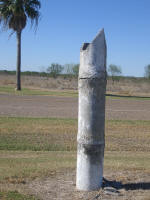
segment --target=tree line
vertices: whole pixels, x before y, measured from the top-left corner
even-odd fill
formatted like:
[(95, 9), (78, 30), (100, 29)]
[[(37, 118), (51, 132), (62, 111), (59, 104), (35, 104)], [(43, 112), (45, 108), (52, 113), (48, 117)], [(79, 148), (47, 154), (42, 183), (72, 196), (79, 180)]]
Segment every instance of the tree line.
[(46, 70), (46, 72), (50, 74), (51, 77), (56, 78), (57, 78), (57, 76), (61, 74), (65, 74), (71, 77), (73, 75), (75, 77), (79, 76), (78, 75), (79, 69), (79, 64), (67, 64), (63, 65), (56, 63), (52, 63)]
[[(79, 64), (70, 63), (62, 65), (58, 63), (51, 63), (46, 69), (39, 71), (41, 72), (33, 71), (25, 71), (21, 72), (21, 75), (37, 76), (50, 77), (57, 78), (58, 76), (62, 76), (65, 78), (76, 78), (78, 77), (79, 69)], [(121, 77), (122, 78), (123, 78), (122, 71), (121, 67), (113, 64), (110, 64), (107, 69), (107, 76), (111, 78), (113, 82), (115, 81), (119, 81)], [(147, 65), (145, 68), (145, 70), (144, 77), (150, 79), (150, 65)], [(16, 71), (0, 70), (0, 74), (4, 74), (15, 75), (16, 73)]]
[[(112, 77), (113, 83), (115, 80), (119, 80), (119, 78), (122, 74), (122, 70), (121, 67), (113, 64), (110, 64), (108, 67), (107, 74), (108, 72), (108, 75)], [(150, 79), (150, 64), (146, 65), (148, 66), (145, 66), (144, 70), (145, 72), (144, 73), (144, 77)]]
[[(53, 63), (45, 69), (40, 71), (41, 72), (33, 71), (25, 71), (21, 72), (21, 75), (37, 76), (50, 77), (57, 78), (57, 77), (62, 75), (63, 76), (67, 78), (67, 77), (71, 78), (75, 77), (76, 79), (78, 76), (79, 68), (79, 64), (72, 64), (74, 63), (62, 65), (58, 63)], [(7, 70), (0, 70), (0, 74), (5, 75), (15, 75), (16, 73), (16, 71), (15, 70), (11, 71)]]

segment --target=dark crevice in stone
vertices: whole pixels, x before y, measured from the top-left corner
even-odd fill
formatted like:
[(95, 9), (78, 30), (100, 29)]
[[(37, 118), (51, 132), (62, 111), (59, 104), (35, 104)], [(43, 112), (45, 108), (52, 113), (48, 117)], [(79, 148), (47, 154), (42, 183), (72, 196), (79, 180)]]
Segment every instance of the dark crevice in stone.
[(101, 77), (97, 78), (99, 77), (90, 78), (92, 77), (86, 77), (84, 78), (79, 78), (79, 80), (87, 80), (85, 79), (90, 80), (106, 80), (106, 78)]
[(84, 43), (81, 49), (82, 50), (86, 50), (90, 43)]

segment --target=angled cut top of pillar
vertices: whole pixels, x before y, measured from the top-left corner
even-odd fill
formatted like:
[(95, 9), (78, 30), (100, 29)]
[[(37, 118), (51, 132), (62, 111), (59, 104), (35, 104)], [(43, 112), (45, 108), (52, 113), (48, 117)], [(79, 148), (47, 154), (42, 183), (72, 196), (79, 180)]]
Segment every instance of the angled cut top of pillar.
[(106, 60), (107, 52), (105, 36), (104, 29), (102, 29), (97, 35), (91, 43), (84, 43), (81, 48), (80, 53), (80, 64), (79, 75), (79, 79), (92, 78), (105, 78), (106, 76)]

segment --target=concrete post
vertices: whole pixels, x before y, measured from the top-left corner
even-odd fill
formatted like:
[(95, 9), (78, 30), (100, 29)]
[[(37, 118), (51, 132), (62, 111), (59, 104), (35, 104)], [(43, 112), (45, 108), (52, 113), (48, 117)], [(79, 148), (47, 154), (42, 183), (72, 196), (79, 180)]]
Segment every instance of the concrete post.
[(79, 87), (79, 100), (78, 121), (77, 152), (77, 170), (76, 185), (77, 189), (87, 191), (100, 189), (103, 177), (103, 167), (104, 153), (105, 139), (104, 135), (105, 125), (105, 102), (106, 80), (106, 46), (104, 30), (101, 30), (94, 40), (90, 43), (84, 43), (81, 49), (80, 56), (79, 82), (78, 89)]

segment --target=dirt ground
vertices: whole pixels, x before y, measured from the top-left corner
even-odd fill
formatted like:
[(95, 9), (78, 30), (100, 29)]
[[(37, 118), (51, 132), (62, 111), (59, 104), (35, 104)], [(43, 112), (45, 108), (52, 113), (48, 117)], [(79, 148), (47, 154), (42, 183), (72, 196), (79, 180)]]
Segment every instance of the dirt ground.
[(54, 176), (41, 179), (40, 177), (36, 179), (31, 182), (26, 182), (26, 184), (21, 184), (17, 185), (11, 184), (7, 187), (11, 190), (20, 188), (20, 192), (23, 191), (27, 193), (31, 194), (43, 200), (150, 200), (150, 174), (140, 171), (113, 171), (105, 168), (104, 173), (105, 178), (101, 189), (97, 191), (88, 192), (84, 191), (80, 191), (76, 190), (75, 182), (76, 174), (75, 170), (65, 170), (59, 173)]
[[(104, 177), (106, 178), (103, 183), (103, 188), (98, 191), (89, 192), (85, 192), (77, 191), (75, 185), (75, 171), (68, 171), (68, 172), (60, 174), (58, 174), (58, 176), (54, 178), (49, 178), (42, 180), (38, 180), (38, 179), (34, 181), (27, 186), (31, 189), (32, 189), (32, 193), (37, 196), (44, 200), (52, 199), (55, 200), (150, 200), (150, 185), (149, 181), (150, 175), (136, 173), (137, 172), (132, 172), (132, 175), (126, 171), (122, 172), (112, 172), (112, 175), (110, 172), (106, 171), (104, 173)], [(124, 182), (118, 181), (115, 180), (120, 176), (125, 176), (128, 178)]]
[[(77, 118), (77, 113), (78, 99), (75, 97), (65, 97), (43, 96), (17, 96), (4, 94), (0, 94), (0, 116), (14, 116), (37, 117), (46, 117), (73, 118)], [(108, 98), (106, 101), (106, 119), (130, 120), (150, 120), (150, 100), (134, 99), (128, 99), (122, 98), (118, 99)]]

